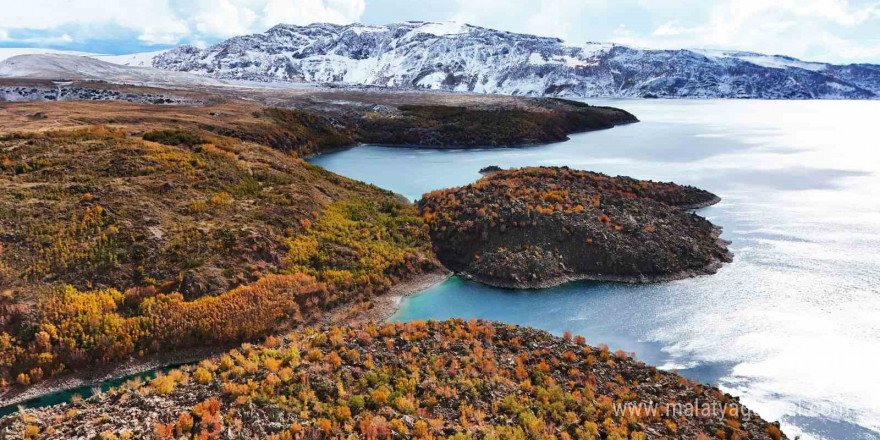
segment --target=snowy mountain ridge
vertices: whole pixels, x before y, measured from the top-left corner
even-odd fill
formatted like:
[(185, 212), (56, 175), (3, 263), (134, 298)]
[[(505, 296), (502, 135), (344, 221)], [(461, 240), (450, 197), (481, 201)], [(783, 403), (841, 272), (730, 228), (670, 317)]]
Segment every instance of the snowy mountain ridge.
[(153, 67), (195, 73), (226, 79), (331, 83), (432, 89), (516, 95), (577, 97), (695, 97), (708, 98), (875, 99), (880, 97), (880, 66), (867, 64), (836, 65), (801, 61), (795, 58), (738, 51), (700, 50), (649, 50), (608, 43), (571, 44), (555, 38), (513, 33), (457, 23), (406, 22), (382, 26), (317, 24), (305, 26), (278, 25), (263, 33), (235, 37), (204, 49), (184, 45), (153, 57)]
[(792, 57), (731, 50), (654, 50), (607, 43), (571, 43), (555, 38), (513, 33), (453, 22), (406, 22), (381, 26), (354, 24), (349, 25), (317, 24), (302, 26), (280, 24), (263, 33), (234, 37), (204, 49), (188, 46), (148, 53), (124, 55), (90, 55), (99, 60), (134, 67), (148, 67), (185, 72), (229, 80), (283, 84), (299, 83), (380, 86), (515, 95), (577, 97), (755, 98), (772, 99), (880, 99), (880, 66), (869, 64), (838, 65), (803, 61)]

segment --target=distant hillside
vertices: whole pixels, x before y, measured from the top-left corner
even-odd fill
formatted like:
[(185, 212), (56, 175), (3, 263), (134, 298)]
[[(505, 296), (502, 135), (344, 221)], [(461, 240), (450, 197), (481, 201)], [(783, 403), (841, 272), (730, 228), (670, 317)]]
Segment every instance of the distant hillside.
[(184, 46), (156, 55), (152, 62), (154, 67), (203, 74), (219, 78), (267, 81), (296, 81), (435, 89), (516, 95), (578, 97), (693, 97), (716, 98), (876, 99), (880, 94), (880, 66), (867, 64), (837, 65), (807, 62), (784, 56), (771, 56), (748, 52), (680, 50), (647, 50), (606, 43), (569, 44), (558, 39), (513, 33), (454, 23), (408, 22), (383, 26), (315, 24), (307, 26), (278, 25), (261, 34), (235, 37), (205, 49)]
[(0, 48), (0, 62), (12, 57), (20, 55), (45, 54), (56, 54), (67, 55), (82, 56), (103, 57), (105, 56), (92, 53), (84, 52), (59, 50), (43, 48)]
[(52, 53), (46, 54), (26, 54), (14, 56), (0, 62), (0, 78), (17, 78), (67, 80), (81, 80), (104, 81), (113, 83), (152, 86), (169, 86), (184, 87), (215, 85), (223, 85), (222, 81), (182, 72), (170, 72), (148, 67), (136, 67), (113, 63), (86, 56)]

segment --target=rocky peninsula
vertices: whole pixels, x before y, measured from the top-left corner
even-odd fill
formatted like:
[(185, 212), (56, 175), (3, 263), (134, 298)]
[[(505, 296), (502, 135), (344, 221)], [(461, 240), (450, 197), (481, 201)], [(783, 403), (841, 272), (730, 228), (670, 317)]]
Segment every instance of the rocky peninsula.
[(575, 280), (599, 280), (638, 283), (677, 279), (716, 272), (723, 262), (731, 261), (732, 256), (719, 236), (720, 230), (705, 219), (686, 210), (711, 205), (720, 200), (716, 195), (694, 187), (617, 177), (566, 168), (536, 167), (492, 172), (472, 185), (428, 193), (419, 203), (422, 215), (428, 225), (437, 255), (446, 266), (466, 277), (494, 286), (513, 288), (544, 288)]

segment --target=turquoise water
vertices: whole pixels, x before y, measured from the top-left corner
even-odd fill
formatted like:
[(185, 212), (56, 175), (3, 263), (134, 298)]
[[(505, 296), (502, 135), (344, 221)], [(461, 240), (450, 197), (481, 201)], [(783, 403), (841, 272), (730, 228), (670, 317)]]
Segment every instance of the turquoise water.
[(180, 365), (165, 368), (127, 376), (103, 382), (99, 384), (82, 386), (73, 388), (66, 390), (48, 394), (24, 401), (19, 404), (0, 407), (0, 417), (6, 416), (15, 412), (20, 408), (37, 408), (69, 402), (75, 396), (79, 396), (85, 399), (94, 395), (96, 390), (104, 392), (112, 388), (118, 387), (129, 381), (139, 378), (143, 380), (149, 380), (155, 378), (159, 371), (165, 373)]
[(568, 142), (533, 147), (477, 150), (423, 150), (365, 146), (318, 157), (311, 161), (338, 173), (399, 192), (413, 200), (430, 190), (469, 183), (479, 178), (478, 170), (485, 166), (563, 165), (607, 173), (696, 185), (721, 195), (723, 202), (699, 212), (724, 229), (723, 238), (731, 240), (736, 259), (715, 275), (668, 283), (645, 285), (581, 282), (541, 291), (515, 291), (491, 288), (456, 278), (405, 300), (394, 320), (459, 317), (491, 319), (542, 328), (560, 335), (565, 329), (585, 336), (589, 342), (635, 352), (638, 359), (719, 386), (768, 419), (781, 419), (786, 434), (807, 439), (880, 439), (880, 384), (876, 371), (880, 358), (880, 161), (876, 132), (880, 102), (641, 100), (606, 100), (588, 102), (623, 107), (638, 116), (643, 122), (606, 131), (576, 135)]

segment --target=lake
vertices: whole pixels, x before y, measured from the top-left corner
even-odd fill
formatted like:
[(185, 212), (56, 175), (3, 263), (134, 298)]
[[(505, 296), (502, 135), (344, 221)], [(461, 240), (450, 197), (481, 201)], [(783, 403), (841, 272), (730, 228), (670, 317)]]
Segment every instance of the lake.
[(587, 100), (590, 104), (619, 106), (635, 114), (642, 122), (605, 131), (574, 135), (569, 142), (520, 148), (469, 150), (407, 149), (365, 146), (313, 158), (312, 162), (340, 174), (393, 190), (415, 200), (430, 190), (470, 183), (479, 178), (478, 169), (488, 165), (504, 166), (562, 165), (609, 174), (695, 185), (718, 194), (723, 202), (698, 212), (724, 229), (723, 238), (731, 241), (735, 259), (715, 275), (667, 283), (644, 285), (580, 282), (540, 291), (515, 291), (488, 287), (456, 278), (406, 299), (392, 320), (482, 318), (536, 327), (558, 334), (566, 330), (585, 336), (589, 343), (635, 352), (638, 359), (720, 387), (769, 420), (780, 420), (787, 435), (811, 439), (880, 439), (880, 184), (880, 142), (877, 137), (880, 102), (849, 101), (597, 100)]

